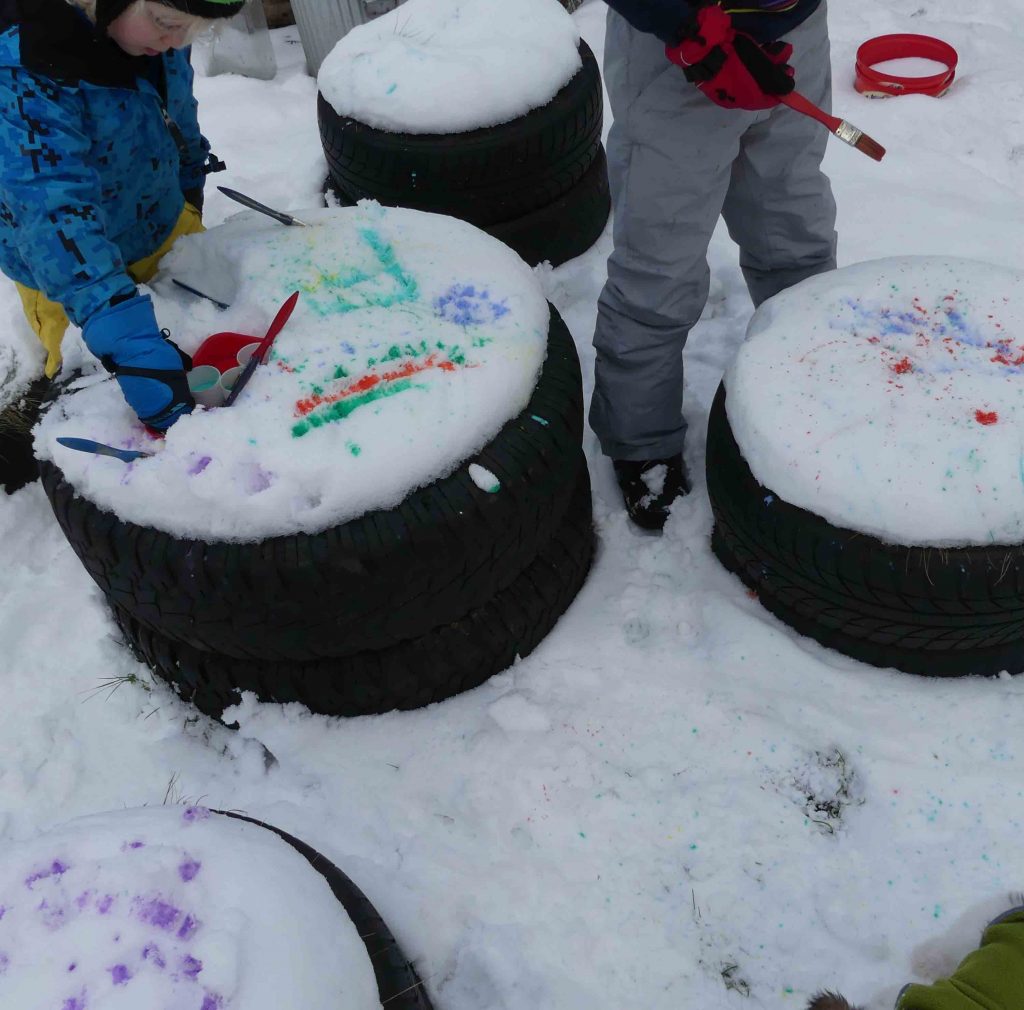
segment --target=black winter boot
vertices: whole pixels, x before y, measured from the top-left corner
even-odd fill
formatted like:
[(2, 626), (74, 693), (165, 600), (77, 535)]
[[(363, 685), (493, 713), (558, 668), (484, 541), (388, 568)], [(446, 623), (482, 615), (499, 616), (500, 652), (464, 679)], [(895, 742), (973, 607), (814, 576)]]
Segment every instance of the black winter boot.
[(662, 530), (669, 514), (669, 508), (676, 499), (685, 495), (691, 490), (691, 484), (681, 453), (668, 458), (637, 461), (613, 460), (614, 471), (630, 518), (634, 523), (644, 529), (658, 531)]

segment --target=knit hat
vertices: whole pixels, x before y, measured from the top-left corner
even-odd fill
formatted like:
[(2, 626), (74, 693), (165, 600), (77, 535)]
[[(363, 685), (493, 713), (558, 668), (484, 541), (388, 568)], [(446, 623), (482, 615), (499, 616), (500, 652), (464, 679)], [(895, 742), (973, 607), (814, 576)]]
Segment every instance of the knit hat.
[[(207, 19), (225, 18), (233, 16), (241, 11), (244, 5), (244, 0), (154, 0), (160, 4), (193, 16)], [(97, 0), (96, 15), (96, 24), (98, 29), (103, 30), (132, 4), (135, 0)]]

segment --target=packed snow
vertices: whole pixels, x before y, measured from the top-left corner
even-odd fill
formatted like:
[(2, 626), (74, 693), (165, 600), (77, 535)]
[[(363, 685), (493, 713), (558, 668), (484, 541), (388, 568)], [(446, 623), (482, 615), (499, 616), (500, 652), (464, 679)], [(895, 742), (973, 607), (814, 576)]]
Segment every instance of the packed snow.
[[(203, 407), (177, 422), (161, 441), (147, 436), (111, 379), (93, 375), (46, 416), (36, 435), (37, 455), (55, 460), (77, 493), (128, 521), (196, 539), (248, 541), (297, 532), (313, 533), (371, 510), (395, 505), (411, 491), (461, 466), (528, 403), (546, 353), (549, 311), (540, 283), (518, 256), (501, 243), (459, 220), (366, 202), (359, 207), (302, 211), (309, 227), (285, 227), (251, 211), (177, 244), (154, 281), (157, 316), (188, 352), (197, 352), (210, 335), (226, 331), (262, 337), (282, 304), (296, 290), (300, 299), (267, 357), (231, 407)], [(155, 454), (127, 465), (111, 457), (84, 454), (57, 444), (56, 438), (83, 434), (106, 444)], [(231, 306), (226, 312), (178, 287), (174, 278)], [(234, 354), (221, 364), (238, 367)]]
[[(0, 838), (20, 841), (78, 814), (185, 800), (244, 811), (307, 840), (349, 873), (379, 909), (416, 965), (438, 1010), (620, 1009), (799, 1010), (817, 987), (832, 986), (871, 1010), (889, 1010), (901, 985), (950, 971), (1022, 884), (1024, 678), (931, 680), (870, 668), (801, 638), (766, 612), (709, 552), (711, 517), (703, 480), (705, 424), (712, 397), (741, 342), (752, 311), (732, 245), (723, 227), (711, 245), (712, 296), (687, 348), (687, 460), (696, 485), (658, 538), (635, 531), (626, 516), (607, 461), (586, 434), (600, 547), (594, 569), (575, 604), (532, 656), (473, 691), (420, 711), (338, 721), (248, 699), (230, 714), (241, 727), (232, 732), (195, 714), (126, 653), (94, 585), (62, 536), (38, 484), (0, 500), (0, 683)], [(880, 165), (834, 140), (824, 163), (837, 192), (842, 265), (892, 256), (942, 254), (1020, 269), (1024, 204), (1024, 2), (980, 0), (969, 7), (912, 0), (865, 0), (830, 7), (836, 110), (890, 149)], [(296, 214), (316, 203), (326, 172), (316, 124), (316, 83), (305, 74), (294, 28), (274, 33), (280, 72), (274, 82), (199, 76), (202, 124), (230, 169), (216, 180)], [(854, 51), (875, 34), (924, 30), (946, 39), (962, 54), (959, 78), (946, 96), (866, 100), (853, 91)], [(592, 335), (610, 236), (585, 255), (540, 277), (578, 343), (588, 397), (593, 371)], [(603, 51), (605, 5), (589, 0), (572, 17), (595, 53)], [(205, 220), (217, 225), (238, 208), (211, 188)], [(0, 286), (3, 319), (16, 319), (14, 290)], [(87, 359), (73, 333), (65, 343), (72, 364)]]
[(376, 981), (368, 954), (356, 928), (324, 879), (296, 850), (267, 829), (194, 806), (158, 806), (79, 818), (39, 836), (5, 848), (0, 867), (0, 1004), (6, 1008), (80, 1010), (231, 1010), (281, 1010), (284, 1006), (308, 1010), (381, 1010)]
[(507, 122), (549, 102), (583, 65), (578, 50), (580, 34), (575, 21), (558, 3), (547, 0), (412, 0), (346, 34), (326, 57), (317, 76), (320, 92), (336, 112), (390, 133), (445, 134), (462, 132)]
[(812, 511), (845, 528), (871, 534), (891, 543), (940, 546), (1024, 543), (1024, 273), (990, 264), (942, 257), (898, 257), (858, 264), (807, 280), (763, 304), (753, 316), (744, 343), (726, 375), (727, 411), (737, 443), (759, 482), (786, 501)]

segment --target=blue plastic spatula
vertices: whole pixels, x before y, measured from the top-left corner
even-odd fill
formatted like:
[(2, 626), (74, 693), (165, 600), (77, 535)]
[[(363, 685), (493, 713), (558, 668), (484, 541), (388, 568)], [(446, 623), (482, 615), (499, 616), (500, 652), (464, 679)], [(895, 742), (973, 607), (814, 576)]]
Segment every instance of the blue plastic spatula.
[(142, 451), (121, 449), (89, 439), (70, 437), (57, 437), (56, 441), (63, 446), (77, 451), (113, 457), (127, 463), (132, 462), (138, 459), (151, 457), (155, 454)]

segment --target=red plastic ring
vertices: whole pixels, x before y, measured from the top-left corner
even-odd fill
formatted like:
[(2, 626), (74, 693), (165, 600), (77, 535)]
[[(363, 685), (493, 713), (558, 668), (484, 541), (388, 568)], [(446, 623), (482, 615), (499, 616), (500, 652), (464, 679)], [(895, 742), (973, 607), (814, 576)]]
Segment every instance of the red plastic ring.
[[(859, 47), (856, 56), (856, 73), (854, 85), (857, 91), (871, 97), (886, 97), (907, 94), (923, 94), (939, 97), (953, 84), (958, 58), (956, 50), (946, 42), (929, 36), (913, 34), (889, 34), (870, 39)], [(939, 74), (921, 77), (902, 77), (890, 74), (882, 74), (874, 69), (875, 65), (886, 61), (909, 57), (925, 58), (944, 64), (947, 70)]]

